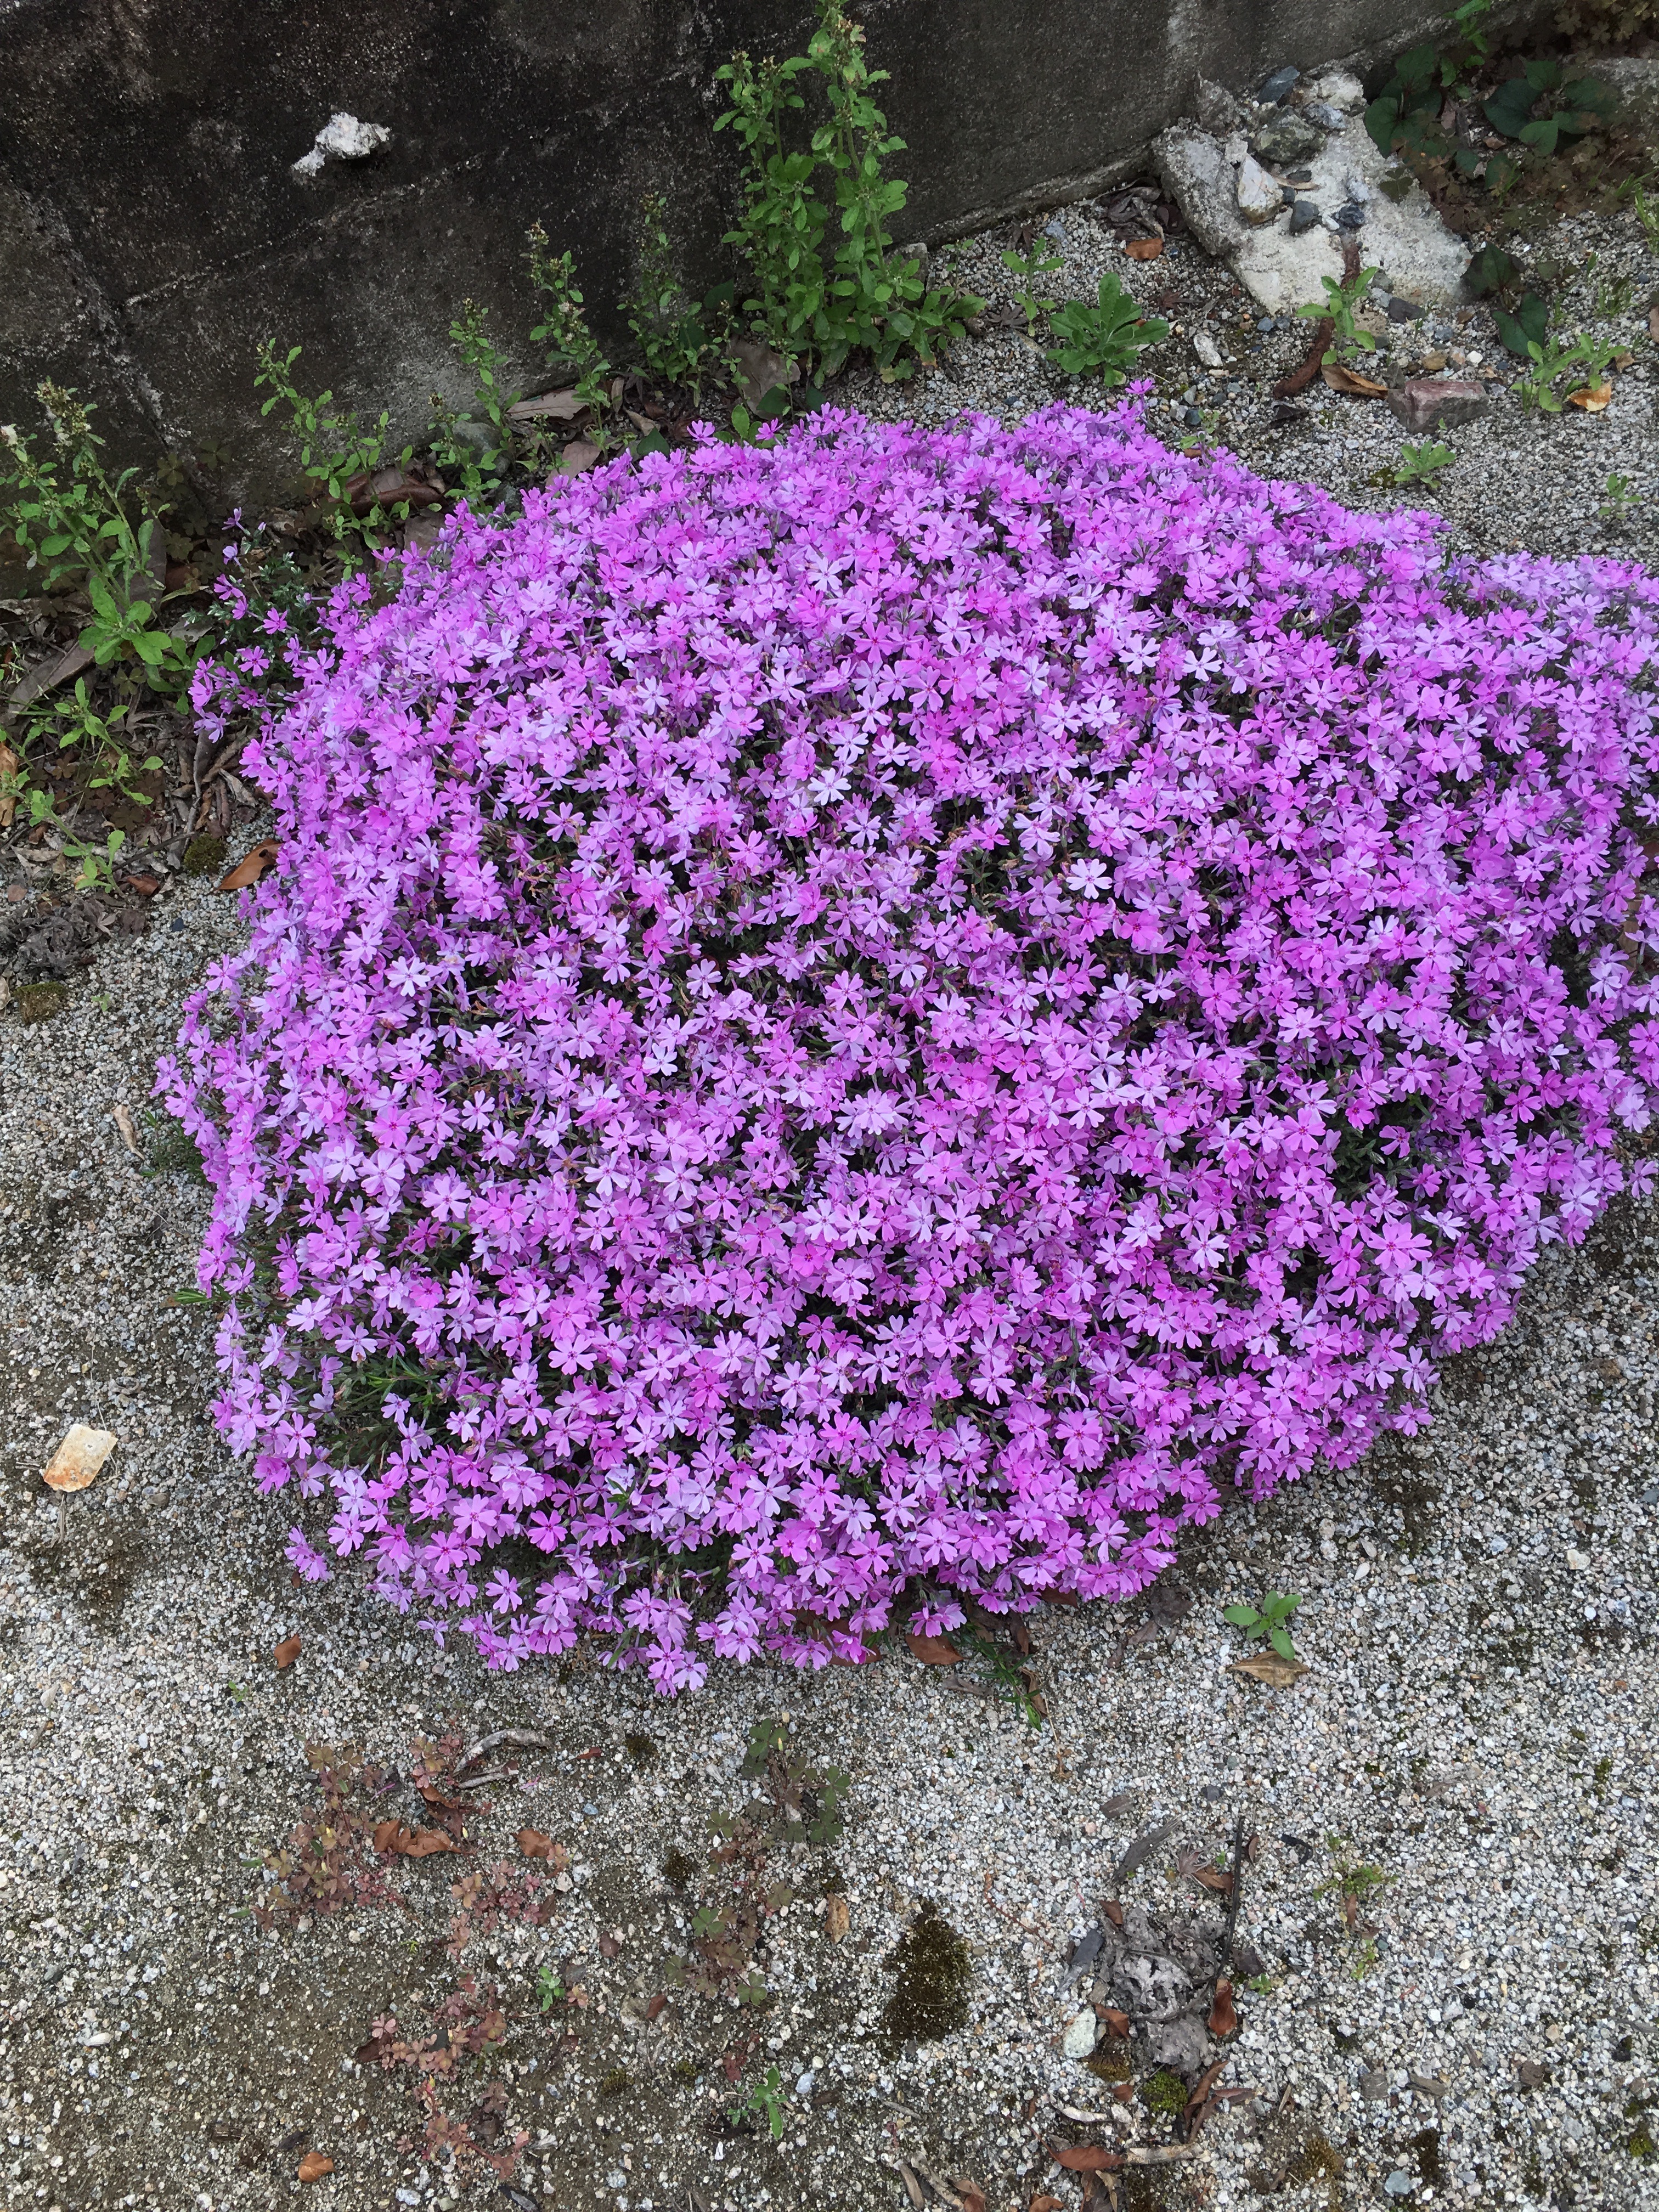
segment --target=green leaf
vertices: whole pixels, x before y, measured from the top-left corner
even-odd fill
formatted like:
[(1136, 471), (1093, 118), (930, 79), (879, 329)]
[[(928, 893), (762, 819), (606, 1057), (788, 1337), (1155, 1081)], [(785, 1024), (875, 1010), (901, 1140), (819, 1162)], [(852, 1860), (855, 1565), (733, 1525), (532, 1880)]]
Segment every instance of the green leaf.
[(1381, 152), (1387, 155), (1394, 149), (1395, 134), (1401, 117), (1401, 106), (1398, 100), (1385, 94), (1370, 102), (1364, 111), (1364, 128)]
[(1269, 1641), (1273, 1650), (1282, 1657), (1293, 1660), (1296, 1656), (1290, 1637), (1282, 1626), (1274, 1626), (1270, 1632)]
[(1512, 138), (1519, 138), (1535, 104), (1538, 92), (1525, 75), (1510, 79), (1484, 101), (1484, 112), (1488, 121), (1504, 136)]
[(1252, 1630), (1261, 1618), (1254, 1607), (1240, 1603), (1228, 1606), (1223, 1608), (1224, 1618), (1233, 1625)]
[(1518, 264), (1504, 249), (1494, 244), (1485, 246), (1471, 258), (1467, 269), (1465, 280), (1470, 290), (1479, 297), (1504, 289), (1518, 278), (1520, 272)]

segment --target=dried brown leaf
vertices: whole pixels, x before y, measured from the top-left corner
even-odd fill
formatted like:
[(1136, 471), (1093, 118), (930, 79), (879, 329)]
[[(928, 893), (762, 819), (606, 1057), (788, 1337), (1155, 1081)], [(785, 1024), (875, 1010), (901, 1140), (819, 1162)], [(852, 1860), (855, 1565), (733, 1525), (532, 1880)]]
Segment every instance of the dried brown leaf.
[[(20, 757), (8, 746), (0, 744), (0, 781), (9, 783), (18, 775), (21, 766)], [(10, 828), (15, 817), (17, 793), (14, 787), (0, 792), (0, 829)]]
[(598, 1939), (598, 1947), (600, 1955), (606, 1960), (613, 1960), (620, 1954), (622, 1946), (614, 1936), (607, 1933), (601, 1933)]
[(945, 1638), (907, 1632), (906, 1642), (914, 1656), (927, 1665), (951, 1666), (959, 1663), (962, 1654)]
[(452, 1851), (458, 1848), (452, 1838), (439, 1829), (425, 1827), (413, 1830), (393, 1820), (379, 1823), (374, 1831), (374, 1848), (383, 1854), (419, 1858)]
[(1120, 1902), (1114, 1900), (1105, 1900), (1101, 1908), (1104, 1917), (1114, 1928), (1121, 1931), (1124, 1924), (1124, 1911)]
[(957, 2173), (950, 2178), (962, 2202), (963, 2212), (987, 2212), (987, 2200), (983, 2188), (974, 2178), (964, 2173)]
[(1122, 2169), (1125, 2161), (1122, 2154), (1103, 2146), (1093, 2145), (1059, 2148), (1050, 2145), (1051, 2152), (1057, 2163), (1068, 2171), (1087, 2173)]
[(564, 448), (549, 483), (560, 477), (571, 477), (586, 471), (598, 464), (603, 458), (602, 449), (596, 444), (586, 440), (578, 439), (571, 441)]
[(649, 2022), (655, 2022), (667, 2007), (668, 1998), (665, 1993), (659, 1991), (652, 1997), (645, 2009), (645, 2018)]
[(1217, 1980), (1212, 2004), (1206, 2023), (1209, 2033), (1219, 2040), (1224, 2039), (1236, 2033), (1238, 2024), (1231, 1981), (1224, 1977)]
[(516, 401), (507, 410), (509, 419), (518, 421), (541, 419), (575, 421), (586, 410), (586, 403), (579, 401), (574, 387), (568, 387)]
[(281, 850), (276, 841), (266, 839), (255, 844), (243, 860), (222, 879), (218, 886), (221, 890), (235, 890), (256, 884), (276, 861)]
[(1386, 396), (1387, 386), (1362, 375), (1345, 365), (1326, 361), (1319, 372), (1328, 387), (1340, 393), (1364, 398), (1376, 398)]
[(515, 1840), (520, 1851), (526, 1858), (551, 1861), (559, 1847), (550, 1837), (529, 1826), (526, 1826), (516, 1832)]
[(1192, 1870), (1192, 1878), (1207, 1889), (1219, 1895), (1231, 1895), (1233, 1881), (1231, 1870), (1221, 1869), (1206, 1863)]
[(830, 1894), (826, 1900), (825, 1934), (831, 1942), (841, 1942), (847, 1935), (851, 1923), (848, 1899), (841, 1894)]
[(1265, 1651), (1233, 1662), (1228, 1671), (1279, 1689), (1291, 1686), (1310, 1670), (1300, 1660), (1288, 1660), (1272, 1651)]
[(1121, 2039), (1127, 2039), (1131, 2032), (1131, 2023), (1127, 2014), (1112, 2008), (1097, 2006), (1097, 2017), (1104, 2026), (1108, 2035)]
[(319, 2151), (313, 2150), (307, 2153), (299, 2164), (297, 2179), (302, 2183), (315, 2182), (333, 2172), (333, 2160)]
[(1610, 403), (1612, 396), (1611, 382), (1604, 382), (1597, 386), (1583, 387), (1567, 395), (1566, 403), (1589, 413), (1603, 411)]
[(1164, 250), (1164, 240), (1160, 238), (1141, 238), (1126, 240), (1124, 251), (1128, 257), (1138, 261), (1148, 261), (1160, 257)]
[(272, 1652), (276, 1671), (285, 1671), (291, 1667), (300, 1654), (301, 1647), (301, 1638), (295, 1633), (278, 1643)]
[(1648, 328), (1649, 335), (1656, 343), (1659, 343), (1659, 300), (1650, 307), (1648, 317)]

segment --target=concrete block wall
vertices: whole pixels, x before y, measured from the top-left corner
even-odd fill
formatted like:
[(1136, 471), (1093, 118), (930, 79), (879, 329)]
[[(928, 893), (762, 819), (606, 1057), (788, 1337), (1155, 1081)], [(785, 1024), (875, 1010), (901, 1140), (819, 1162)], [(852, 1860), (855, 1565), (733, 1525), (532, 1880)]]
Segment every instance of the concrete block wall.
[[(463, 298), (482, 301), (526, 380), (537, 375), (523, 235), (534, 219), (574, 252), (597, 322), (626, 285), (637, 198), (648, 187), (665, 191), (689, 273), (714, 277), (733, 195), (732, 149), (710, 129), (721, 104), (714, 71), (734, 51), (802, 52), (815, 11), (777, 0), (0, 0), (0, 420), (34, 421), (33, 385), (49, 374), (94, 398), (118, 456), (227, 444), (251, 489), (270, 489), (288, 465), (275, 424), (262, 423), (252, 381), (258, 340), (304, 346), (304, 380), (418, 430), (434, 390), (464, 396), (445, 333)], [(861, 11), (891, 125), (909, 143), (892, 166), (913, 185), (902, 234), (941, 239), (1012, 210), (1059, 203), (1123, 174), (1154, 134), (1188, 106), (1199, 74), (1241, 88), (1285, 60), (1307, 66), (1404, 40), (1425, 20), (1418, 0), (868, 0)], [(390, 142), (362, 162), (331, 161), (309, 181), (292, 167), (337, 109), (390, 129)]]

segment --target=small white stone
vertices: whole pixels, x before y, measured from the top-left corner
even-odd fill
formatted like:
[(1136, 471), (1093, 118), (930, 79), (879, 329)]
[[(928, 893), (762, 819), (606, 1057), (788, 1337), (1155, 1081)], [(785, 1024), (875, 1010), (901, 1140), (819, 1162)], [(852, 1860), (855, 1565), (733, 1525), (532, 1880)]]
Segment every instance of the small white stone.
[(1207, 368), (1216, 368), (1223, 367), (1223, 358), (1216, 340), (1209, 332), (1201, 331), (1194, 335), (1193, 341), (1193, 349), (1199, 362)]
[(1092, 2008), (1085, 2008), (1076, 2015), (1067, 2026), (1062, 2045), (1064, 2055), (1076, 2060), (1086, 2057), (1093, 2052), (1097, 2032), (1097, 2017)]
[(1565, 1555), (1567, 1564), (1571, 1570), (1578, 1571), (1588, 1570), (1591, 1565), (1590, 1557), (1574, 1547), (1568, 1547)]
[(1269, 222), (1282, 210), (1285, 204), (1279, 186), (1255, 158), (1247, 154), (1239, 168), (1236, 193), (1239, 210), (1248, 221), (1257, 224)]

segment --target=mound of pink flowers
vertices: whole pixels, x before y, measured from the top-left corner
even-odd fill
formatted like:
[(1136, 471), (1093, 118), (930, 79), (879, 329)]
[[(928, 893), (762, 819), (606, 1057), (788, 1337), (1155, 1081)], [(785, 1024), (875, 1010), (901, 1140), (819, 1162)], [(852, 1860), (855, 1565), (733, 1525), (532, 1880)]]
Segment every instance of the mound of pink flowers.
[(1449, 562), (1428, 517), (1351, 514), (1316, 490), (1163, 450), (1129, 407), (931, 433), (826, 414), (766, 449), (716, 444), (599, 470), (495, 527), (461, 519), (386, 605), (343, 587), (293, 701), (246, 757), (277, 808), (282, 865), (251, 896), (252, 941), (192, 1000), (165, 1094), (202, 1144), (216, 1197), (199, 1281), (223, 1295), (222, 1426), (266, 1487), (299, 1492), (298, 1565), (363, 1552), (385, 1595), (507, 1666), (596, 1631), (667, 1689), (701, 1680), (709, 1656), (862, 1657), (875, 1631), (1138, 1590), (1170, 1561), (1180, 1528), (1423, 1421), (1438, 1358), (1492, 1335), (1543, 1244), (1577, 1238), (1623, 1188), (1659, 1075), (1658, 909), (1641, 891), (1655, 775), (1656, 585), (1611, 561)]

